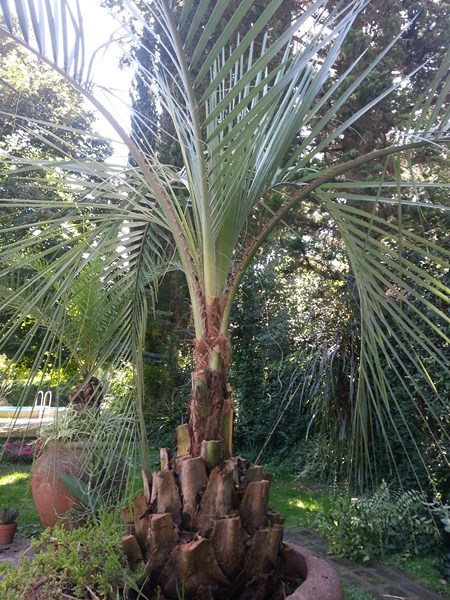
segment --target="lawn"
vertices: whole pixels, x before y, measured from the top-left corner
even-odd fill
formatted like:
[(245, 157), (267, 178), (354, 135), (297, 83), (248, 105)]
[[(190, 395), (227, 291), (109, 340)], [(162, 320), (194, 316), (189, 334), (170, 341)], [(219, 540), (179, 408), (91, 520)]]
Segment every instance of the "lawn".
[(32, 465), (15, 463), (2, 461), (0, 464), (0, 506), (15, 507), (19, 509), (19, 525), (16, 535), (18, 537), (27, 537), (39, 534), (43, 531), (32, 498), (30, 470)]
[(276, 510), (286, 518), (285, 524), (289, 527), (311, 527), (315, 516), (319, 510), (326, 512), (331, 507), (332, 499), (332, 494), (329, 486), (317, 485), (310, 483), (301, 482), (285, 473), (274, 473), (270, 491), (270, 506)]

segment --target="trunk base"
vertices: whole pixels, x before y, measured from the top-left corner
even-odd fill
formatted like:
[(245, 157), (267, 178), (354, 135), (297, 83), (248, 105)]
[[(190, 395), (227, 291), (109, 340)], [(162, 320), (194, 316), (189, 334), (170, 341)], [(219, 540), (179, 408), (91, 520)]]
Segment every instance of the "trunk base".
[[(282, 543), (283, 528), (281, 516), (268, 508), (270, 479), (260, 467), (250, 467), (242, 458), (230, 458), (211, 469), (203, 458), (187, 455), (165, 464), (165, 470), (154, 475), (150, 501), (142, 494), (135, 499), (133, 519), (134, 527), (127, 515), (127, 535), (122, 539), (131, 569), (145, 566), (140, 599), (176, 600), (181, 597), (187, 600), (306, 600), (342, 600), (343, 596), (339, 581), (331, 567), (308, 554)], [(334, 589), (329, 593), (321, 590), (328, 580)], [(126, 600), (133, 600), (138, 597), (129, 589)], [(310, 587), (316, 595), (304, 595)], [(319, 580), (313, 581), (318, 566)]]

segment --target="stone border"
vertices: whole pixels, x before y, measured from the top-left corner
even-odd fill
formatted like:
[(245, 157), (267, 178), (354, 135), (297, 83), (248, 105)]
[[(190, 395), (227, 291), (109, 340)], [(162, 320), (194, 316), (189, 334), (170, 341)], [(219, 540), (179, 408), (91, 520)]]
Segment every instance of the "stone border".
[(335, 569), (326, 561), (314, 555), (309, 551), (302, 547), (287, 543), (283, 543), (281, 554), (281, 569), (284, 574), (289, 577), (300, 577), (304, 582), (290, 595), (285, 600), (344, 600), (344, 592), (338, 575)]

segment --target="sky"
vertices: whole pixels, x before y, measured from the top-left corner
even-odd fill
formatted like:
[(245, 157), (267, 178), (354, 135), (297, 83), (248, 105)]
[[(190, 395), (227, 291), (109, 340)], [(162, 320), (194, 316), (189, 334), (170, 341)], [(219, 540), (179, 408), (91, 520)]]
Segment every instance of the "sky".
[[(89, 55), (104, 43), (108, 44), (106, 51), (98, 51), (95, 63), (94, 80), (96, 84), (109, 89), (111, 93), (106, 93), (97, 88), (96, 95), (114, 114), (125, 128), (129, 130), (130, 118), (129, 110), (130, 100), (129, 92), (133, 74), (131, 68), (121, 69), (118, 64), (120, 57), (120, 52), (118, 46), (108, 43), (112, 34), (120, 35), (118, 22), (108, 14), (108, 10), (99, 6), (99, 0), (80, 0), (86, 39), (89, 44), (87, 48)], [(97, 124), (98, 131), (107, 138), (117, 139), (117, 135), (111, 127), (100, 115)], [(117, 142), (113, 145), (114, 149), (113, 159), (127, 159), (128, 153), (121, 143)]]

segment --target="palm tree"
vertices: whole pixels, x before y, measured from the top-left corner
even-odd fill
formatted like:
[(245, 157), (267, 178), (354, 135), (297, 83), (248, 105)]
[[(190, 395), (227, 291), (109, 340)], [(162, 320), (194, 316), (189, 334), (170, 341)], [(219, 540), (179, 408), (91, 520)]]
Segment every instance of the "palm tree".
[[(22, 261), (16, 257), (17, 262), (10, 258), (10, 267), (15, 269), (4, 276), (0, 282), (0, 296), (2, 309), (10, 316), (11, 324), (17, 319), (17, 315), (26, 314), (30, 323), (34, 323), (59, 345), (64, 353), (75, 363), (80, 380), (69, 394), (68, 398), (79, 411), (90, 407), (97, 412), (103, 399), (102, 385), (97, 376), (105, 356), (113, 354), (109, 344), (109, 330), (115, 328), (114, 321), (127, 299), (120, 289), (109, 287), (102, 281), (103, 262), (100, 256), (94, 256), (71, 282), (70, 287), (61, 292), (63, 278), (55, 277), (52, 262), (36, 261), (25, 270), (22, 266)], [(47, 288), (46, 295), (36, 298), (36, 288), (43, 285)], [(48, 310), (50, 301), (53, 310)], [(3, 344), (8, 341), (4, 337)]]
[[(155, 93), (182, 154), (183, 169), (160, 163), (155, 152), (133, 139), (98, 96), (91, 76), (97, 52), (87, 59), (80, 5), (64, 0), (53, 10), (48, 2), (29, 3), (15, 0), (15, 19), (6, 2), (1, 3), (5, 34), (31, 49), (82, 92), (111, 124), (128, 149), (131, 163), (124, 168), (83, 158), (41, 162), (4, 155), (3, 176), (22, 177), (35, 170), (48, 173), (46, 198), (34, 201), (33, 207), (52, 209), (47, 221), (35, 225), (53, 244), (43, 246), (39, 235), (7, 244), (2, 269), (8, 274), (10, 253), (21, 253), (22, 265), (51, 256), (54, 272), (64, 277), (64, 290), (69, 288), (90, 259), (102, 256), (104, 285), (121, 287), (129, 293), (103, 352), (120, 349), (123, 360), (134, 364), (134, 389), (138, 414), (143, 401), (142, 356), (149, 289), (154, 290), (168, 255), (187, 278), (195, 334), (192, 388), (188, 404), (189, 423), (178, 428), (178, 460), (154, 476), (150, 495), (150, 477), (145, 473), (145, 496), (135, 502), (137, 536), (144, 553), (161, 546), (147, 570), (152, 586), (160, 582), (170, 597), (182, 581), (188, 597), (201, 585), (219, 585), (239, 590), (272, 559), (280, 540), (279, 518), (272, 515), (269, 528), (266, 507), (268, 486), (260, 470), (242, 472), (242, 462), (231, 458), (232, 401), (226, 381), (231, 354), (228, 329), (231, 306), (245, 270), (290, 209), (305, 201), (316, 203), (336, 220), (347, 250), (360, 297), (362, 342), (359, 387), (353, 414), (355, 456), (367, 457), (371, 439), (396, 412), (396, 401), (379, 357), (385, 355), (397, 379), (406, 385), (411, 372), (419, 373), (409, 393), (414, 406), (417, 385), (427, 385), (437, 393), (422, 360), (425, 353), (448, 372), (448, 362), (433, 339), (424, 339), (417, 321), (430, 325), (444, 345), (449, 317), (429, 297), (448, 300), (449, 292), (439, 276), (450, 267), (448, 251), (403, 224), (403, 211), (409, 206), (446, 210), (428, 200), (425, 192), (448, 184), (421, 180), (416, 163), (417, 152), (426, 146), (442, 154), (449, 139), (447, 94), (450, 53), (446, 54), (427, 89), (420, 93), (402, 130), (392, 131), (389, 145), (328, 168), (322, 159), (330, 145), (380, 101), (413, 85), (410, 80), (396, 82), (342, 123), (333, 117), (383, 60), (397, 38), (356, 78), (350, 77), (352, 69), (332, 80), (333, 67), (343, 42), (366, 3), (356, 0), (328, 6), (324, 0), (314, 2), (274, 37), (268, 32), (282, 1), (270, 0), (261, 15), (254, 19), (251, 0), (230, 3), (205, 1), (177, 3), (166, 0), (122, 1), (132, 23), (123, 37), (139, 46), (141, 31), (158, 36), (152, 48), (145, 48), (151, 68), (137, 67), (137, 77)], [(245, 558), (241, 521), (247, 533), (259, 535), (260, 560)], [(175, 550), (178, 536), (166, 535), (172, 522), (202, 536)], [(358, 168), (376, 162), (382, 165), (373, 181), (357, 181)], [(200, 561), (208, 564), (208, 575), (190, 579), (184, 575)], [(135, 113), (139, 127), (158, 135), (158, 125)], [(0, 200), (4, 208), (27, 209), (27, 199)], [(49, 285), (35, 278), (36, 295), (48, 299)], [(241, 505), (242, 520), (219, 518)], [(385, 218), (375, 209), (382, 204), (397, 207)], [(354, 460), (356, 475), (363, 477), (363, 460)], [(145, 457), (145, 423), (140, 420), (142, 448)], [(60, 240), (69, 223), (74, 238)], [(158, 530), (156, 516), (171, 515)], [(280, 204), (274, 208), (269, 199), (276, 190)], [(371, 203), (375, 210), (366, 211), (360, 202)], [(249, 24), (244, 34), (238, 34), (244, 22)], [(406, 305), (414, 314), (414, 320), (403, 309)], [(199, 506), (197, 496), (207, 486)], [(181, 476), (181, 493), (174, 472)], [(19, 312), (12, 327), (25, 316)], [(148, 516), (150, 503), (157, 515)]]

